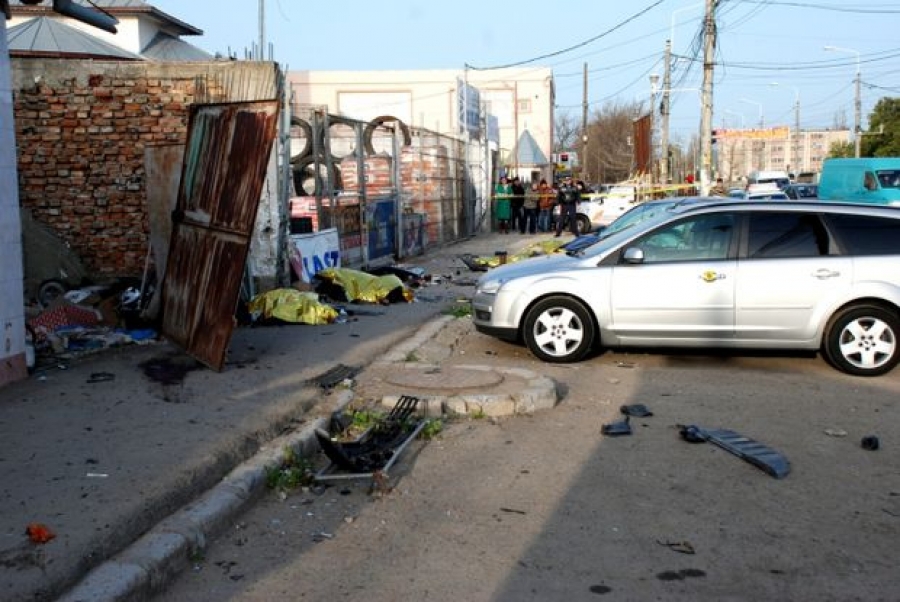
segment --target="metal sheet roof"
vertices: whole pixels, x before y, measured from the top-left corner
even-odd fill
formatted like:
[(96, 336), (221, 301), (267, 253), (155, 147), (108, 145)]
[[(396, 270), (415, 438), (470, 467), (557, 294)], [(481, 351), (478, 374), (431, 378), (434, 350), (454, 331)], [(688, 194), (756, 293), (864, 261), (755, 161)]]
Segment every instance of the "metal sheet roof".
[(141, 56), (99, 39), (50, 17), (38, 17), (19, 24), (7, 30), (8, 44), (10, 56), (30, 56), (113, 59), (132, 60), (144, 60)]
[(210, 54), (176, 37), (159, 32), (142, 51), (141, 55), (148, 59), (161, 62), (207, 61), (215, 58)]
[(510, 154), (510, 159), (521, 165), (544, 165), (549, 163), (547, 158), (529, 131), (526, 128), (521, 134), (514, 149)]
[[(114, 16), (145, 14), (175, 29), (178, 35), (202, 35), (203, 31), (172, 16), (156, 8), (143, 0), (72, 0), (77, 4), (89, 8), (102, 10)], [(19, 0), (9, 0), (10, 9), (13, 14), (23, 15), (32, 14), (36, 16), (41, 15), (56, 14), (53, 10), (51, 0), (46, 0), (40, 5), (25, 5)]]

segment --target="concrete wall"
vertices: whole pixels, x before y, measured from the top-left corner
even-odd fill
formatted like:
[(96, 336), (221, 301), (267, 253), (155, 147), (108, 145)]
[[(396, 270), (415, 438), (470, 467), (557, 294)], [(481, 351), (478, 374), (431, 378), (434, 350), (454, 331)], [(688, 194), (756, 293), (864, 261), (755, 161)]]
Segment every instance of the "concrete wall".
[(13, 99), (6, 31), (6, 27), (0, 27), (0, 386), (22, 378), (26, 376), (24, 307), (22, 301), (23, 271), (17, 171), (16, 166), (16, 145), (13, 121)]
[[(141, 275), (147, 253), (149, 227), (145, 207), (144, 146), (160, 143), (184, 143), (191, 103), (266, 100), (277, 97), (279, 74), (275, 63), (221, 61), (198, 63), (132, 63), (54, 59), (12, 59), (12, 76), (19, 159), (21, 205), (30, 209), (36, 219), (50, 226), (79, 254), (91, 273), (99, 278)], [(260, 215), (282, 211), (271, 189), (267, 189)]]

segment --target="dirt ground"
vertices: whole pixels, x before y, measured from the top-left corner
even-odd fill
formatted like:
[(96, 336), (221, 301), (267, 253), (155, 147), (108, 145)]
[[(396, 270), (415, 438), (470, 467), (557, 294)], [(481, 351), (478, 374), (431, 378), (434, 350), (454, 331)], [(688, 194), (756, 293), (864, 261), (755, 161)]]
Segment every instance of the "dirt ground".
[[(266, 493), (259, 503), (210, 546), (159, 600), (349, 600), (510, 601), (533, 600), (900, 600), (900, 371), (870, 380), (840, 374), (819, 358), (791, 356), (705, 356), (659, 353), (606, 353), (575, 365), (554, 366), (535, 361), (525, 349), (464, 331), (456, 346), (447, 352), (444, 364), (481, 362), (527, 368), (556, 380), (561, 400), (555, 409), (515, 418), (451, 420), (437, 439), (412, 445), (394, 469), (389, 491), (370, 491), (370, 482), (355, 480), (286, 494)], [(789, 476), (778, 480), (710, 443), (690, 444), (679, 438), (678, 424), (735, 430), (784, 454), (792, 464)], [(644, 403), (654, 416), (632, 419), (632, 436), (602, 436), (602, 425), (622, 418), (619, 407)], [(859, 444), (864, 435), (877, 435), (881, 449), (866, 451)], [(453, 327), (472, 329), (464, 320)]]

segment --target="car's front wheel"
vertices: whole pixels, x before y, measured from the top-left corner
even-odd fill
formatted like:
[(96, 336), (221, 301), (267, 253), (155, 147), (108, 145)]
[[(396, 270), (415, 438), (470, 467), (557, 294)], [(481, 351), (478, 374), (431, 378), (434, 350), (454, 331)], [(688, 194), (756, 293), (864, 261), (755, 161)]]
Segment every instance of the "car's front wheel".
[(864, 376), (877, 376), (887, 373), (895, 367), (900, 359), (900, 347), (897, 340), (900, 335), (900, 318), (896, 314), (881, 307), (873, 305), (859, 305), (846, 308), (833, 317), (826, 332), (823, 346), (826, 357), (830, 363), (840, 370), (853, 375)]
[(534, 355), (544, 361), (556, 363), (565, 363), (578, 361), (584, 357), (592, 347), (595, 331), (594, 325), (589, 312), (582, 303), (569, 297), (553, 296), (542, 300), (533, 306), (526, 315), (523, 336), (527, 346)]

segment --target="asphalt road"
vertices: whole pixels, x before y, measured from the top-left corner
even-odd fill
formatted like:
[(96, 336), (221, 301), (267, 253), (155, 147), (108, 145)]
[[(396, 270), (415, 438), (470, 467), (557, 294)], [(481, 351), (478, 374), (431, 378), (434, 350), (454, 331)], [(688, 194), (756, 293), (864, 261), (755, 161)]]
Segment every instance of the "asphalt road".
[[(297, 490), (284, 497), (269, 493), (197, 558), (193, 570), (182, 574), (158, 600), (361, 600), (510, 601), (533, 600), (900, 600), (900, 453), (900, 371), (868, 380), (838, 373), (818, 357), (790, 355), (699, 355), (662, 352), (601, 354), (577, 365), (548, 365), (535, 361), (525, 349), (471, 332), (450, 353), (444, 364), (482, 362), (498, 366), (528, 368), (556, 379), (562, 399), (556, 408), (527, 416), (449, 421), (438, 440), (418, 444), (401, 464), (391, 490), (371, 492), (367, 483), (354, 482), (325, 489)], [(680, 439), (678, 424), (731, 429), (776, 449), (790, 461), (791, 473), (779, 480), (710, 443), (692, 444)], [(644, 403), (654, 416), (631, 419), (631, 436), (604, 437), (601, 426), (621, 419), (620, 405)], [(862, 449), (861, 438), (876, 435), (882, 447), (875, 452)]]

